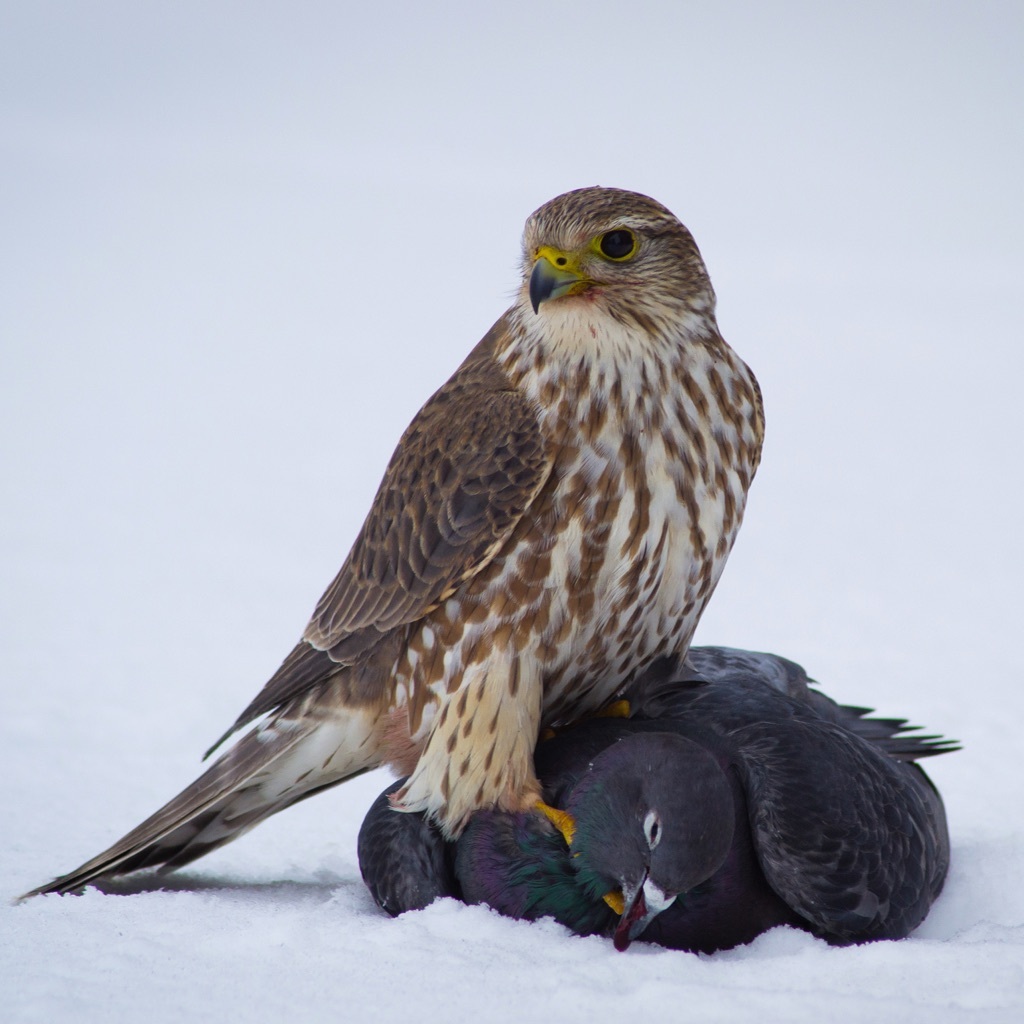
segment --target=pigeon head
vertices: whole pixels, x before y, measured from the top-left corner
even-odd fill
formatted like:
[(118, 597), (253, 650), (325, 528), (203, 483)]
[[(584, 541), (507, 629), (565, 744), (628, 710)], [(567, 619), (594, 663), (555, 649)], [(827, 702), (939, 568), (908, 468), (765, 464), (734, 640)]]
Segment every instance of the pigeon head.
[(621, 916), (613, 934), (616, 948), (622, 950), (678, 897), (708, 879), (724, 863), (732, 843), (734, 818), (732, 789), (716, 759), (706, 750), (682, 736), (664, 733), (640, 733), (621, 739), (595, 757), (566, 800), (566, 812), (572, 818), (570, 850), (581, 886), (600, 894)]

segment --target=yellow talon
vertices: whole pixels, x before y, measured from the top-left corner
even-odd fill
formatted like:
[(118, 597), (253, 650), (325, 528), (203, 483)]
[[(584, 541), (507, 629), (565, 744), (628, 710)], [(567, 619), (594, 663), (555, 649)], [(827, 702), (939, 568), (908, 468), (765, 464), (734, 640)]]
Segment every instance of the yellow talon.
[(621, 916), (625, 908), (625, 902), (621, 890), (613, 890), (606, 894), (602, 897), (604, 901), (615, 913)]
[(548, 818), (565, 839), (567, 845), (571, 847), (573, 838), (575, 833), (576, 823), (572, 815), (564, 811), (546, 804), (542, 801), (537, 801), (534, 808)]
[(628, 700), (621, 699), (610, 704), (598, 711), (594, 717), (623, 718), (628, 718), (630, 715), (630, 705)]
[[(573, 721), (565, 727), (570, 728), (592, 718), (630, 718), (631, 710), (629, 701), (625, 699), (620, 699), (605, 706), (592, 714)], [(549, 726), (542, 729), (539, 736), (539, 742), (550, 740), (561, 733), (561, 728), (556, 729)]]

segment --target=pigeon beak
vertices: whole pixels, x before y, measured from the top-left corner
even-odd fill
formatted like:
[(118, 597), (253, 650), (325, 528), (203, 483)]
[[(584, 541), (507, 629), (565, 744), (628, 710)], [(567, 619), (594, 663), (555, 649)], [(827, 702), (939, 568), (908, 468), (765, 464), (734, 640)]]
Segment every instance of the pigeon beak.
[(613, 938), (615, 948), (620, 952), (625, 950), (633, 939), (640, 935), (654, 918), (668, 908), (676, 900), (676, 895), (667, 895), (645, 875), (643, 881), (631, 894), (624, 890), (625, 904), (620, 921), (615, 930)]
[(589, 282), (579, 271), (570, 257), (549, 246), (543, 246), (537, 251), (536, 260), (529, 280), (529, 298), (535, 313), (539, 312), (540, 305), (546, 300), (568, 294), (575, 294), (588, 286)]

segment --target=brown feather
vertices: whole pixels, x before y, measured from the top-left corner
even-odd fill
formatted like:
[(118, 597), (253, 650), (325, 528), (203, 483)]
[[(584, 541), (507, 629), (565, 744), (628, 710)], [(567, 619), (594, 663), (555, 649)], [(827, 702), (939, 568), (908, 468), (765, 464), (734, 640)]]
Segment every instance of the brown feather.
[(370, 511), (346, 561), (318, 603), (302, 640), (213, 749), (241, 727), (320, 686), (341, 665), (351, 665), (378, 643), (387, 632), (423, 617), (486, 566), (524, 513), (550, 469), (535, 411), (495, 362), (494, 351), (508, 328), (503, 318), (486, 335), (451, 378), (423, 406), (397, 446)]
[[(714, 290), (692, 236), (667, 209), (644, 195), (590, 187), (558, 197), (530, 216), (523, 235), (524, 278), (516, 300), (445, 385), (425, 405), (402, 437), (348, 558), (316, 607), (303, 639), (237, 720), (231, 731), (270, 714), (181, 796), (107, 852), (42, 892), (147, 865), (182, 863), (298, 799), (393, 756), (413, 772), (397, 800), (406, 809), (427, 811), (453, 836), (477, 807), (527, 807), (538, 792), (531, 759), (539, 728), (596, 711), (657, 658), (684, 655), (741, 525), (746, 495), (760, 458), (764, 421), (758, 382), (717, 332)], [(550, 257), (578, 276), (578, 287), (532, 302), (529, 281), (534, 264)], [(609, 231), (630, 231), (637, 241), (629, 260), (603, 257), (601, 239)], [(276, 749), (290, 729), (302, 734), (294, 748)]]

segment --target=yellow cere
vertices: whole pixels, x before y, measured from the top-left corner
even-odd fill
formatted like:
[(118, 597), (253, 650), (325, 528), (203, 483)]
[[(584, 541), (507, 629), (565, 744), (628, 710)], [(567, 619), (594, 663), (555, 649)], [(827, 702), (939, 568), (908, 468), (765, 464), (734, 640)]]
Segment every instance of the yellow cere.
[(556, 270), (579, 277), (583, 276), (579, 268), (578, 259), (571, 254), (547, 245), (541, 245), (535, 252), (535, 260), (546, 259)]

